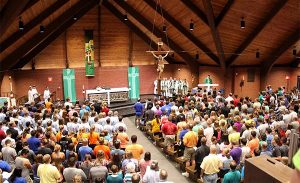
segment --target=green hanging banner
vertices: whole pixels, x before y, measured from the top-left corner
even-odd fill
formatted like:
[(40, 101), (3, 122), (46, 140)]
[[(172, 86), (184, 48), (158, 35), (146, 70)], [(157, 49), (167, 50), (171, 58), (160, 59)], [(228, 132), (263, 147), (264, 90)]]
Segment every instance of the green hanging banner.
[(140, 94), (140, 88), (139, 75), (139, 71), (138, 67), (129, 67), (128, 70), (128, 78), (129, 86), (130, 92), (129, 90), (129, 95), (131, 99), (135, 99), (139, 98)]
[(93, 34), (93, 30), (85, 30), (85, 60), (86, 76), (94, 76), (94, 51)]
[(64, 95), (64, 99), (70, 98), (71, 102), (76, 102), (76, 92), (75, 77), (75, 73), (74, 69), (63, 69), (63, 83)]

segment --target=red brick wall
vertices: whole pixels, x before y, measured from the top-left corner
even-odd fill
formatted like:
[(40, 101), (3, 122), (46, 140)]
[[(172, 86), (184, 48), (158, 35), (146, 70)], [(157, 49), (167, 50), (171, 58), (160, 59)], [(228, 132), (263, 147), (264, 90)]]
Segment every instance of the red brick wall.
[[(45, 69), (43, 70), (39, 70), (31, 71), (33, 70), (16, 71), (12, 74), (13, 90), (19, 97), (27, 95), (28, 87), (30, 85), (36, 85), (39, 92), (42, 93), (45, 87), (49, 86), (51, 91), (57, 91), (58, 97), (62, 97), (62, 69)], [(75, 68), (76, 78), (76, 89), (78, 99), (83, 99), (82, 91), (82, 87), (84, 84), (85, 89), (93, 88), (98, 85), (112, 87), (128, 87), (127, 71), (128, 67), (95, 67), (95, 77), (86, 78), (84, 68)], [(234, 78), (234, 93), (240, 96), (249, 96), (253, 98), (256, 98), (259, 91), (259, 75), (260, 77), (259, 68), (256, 68), (255, 77), (255, 82), (247, 82), (247, 68), (236, 68), (228, 73), (237, 73)], [(270, 73), (268, 78), (267, 83), (272, 85), (274, 89), (280, 86), (286, 86), (286, 81), (285, 76), (289, 74), (290, 78), (289, 89), (297, 85), (297, 76), (300, 76), (300, 69), (296, 68), (295, 69), (289, 68), (273, 68)], [(231, 90), (232, 75), (227, 76), (226, 80), (222, 73), (221, 69), (217, 67), (200, 67), (199, 83), (203, 83), (206, 76), (210, 74), (214, 83), (217, 83), (221, 86), (218, 88), (225, 88), (228, 94)], [(153, 65), (139, 65), (140, 73), (140, 94), (148, 94), (153, 93), (153, 81), (157, 78), (156, 67)], [(179, 79), (186, 79), (191, 83), (191, 78), (189, 68), (183, 65), (166, 65), (163, 77), (167, 78), (171, 77)], [(8, 74), (3, 79), (1, 92), (8, 92), (9, 90)], [(245, 81), (243, 88), (240, 88), (240, 81), (244, 75)], [(48, 82), (48, 77), (52, 77), (54, 80), (50, 83)]]

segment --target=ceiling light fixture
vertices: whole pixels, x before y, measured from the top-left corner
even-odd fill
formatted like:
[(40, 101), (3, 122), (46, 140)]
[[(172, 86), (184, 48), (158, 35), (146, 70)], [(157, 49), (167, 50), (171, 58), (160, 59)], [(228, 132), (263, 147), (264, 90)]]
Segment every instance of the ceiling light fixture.
[(256, 58), (260, 58), (260, 53), (258, 48), (256, 51)]
[(40, 33), (44, 33), (45, 31), (45, 27), (42, 25), (40, 25)]
[(127, 14), (124, 14), (123, 17), (125, 18), (123, 18), (126, 22), (128, 19)]
[(245, 27), (245, 22), (244, 17), (242, 17), (240, 23), (241, 30), (242, 29), (246, 28)]
[(19, 30), (22, 31), (24, 30), (24, 24), (22, 20), (22, 17), (20, 15), (19, 20)]
[(198, 60), (199, 60), (199, 53), (197, 52), (195, 56), (195, 59)]
[(167, 31), (167, 28), (165, 24), (162, 26), (162, 31), (165, 32)]
[(193, 31), (194, 27), (194, 23), (192, 19), (191, 20), (189, 27), (190, 31)]
[(296, 46), (295, 46), (292, 52), (295, 57), (297, 53)]

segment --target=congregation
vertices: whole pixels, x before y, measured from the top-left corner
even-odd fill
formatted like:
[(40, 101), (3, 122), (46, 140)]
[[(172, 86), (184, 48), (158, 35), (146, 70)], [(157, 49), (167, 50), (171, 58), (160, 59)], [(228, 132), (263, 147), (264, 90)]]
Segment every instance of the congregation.
[[(151, 159), (151, 152), (145, 152), (143, 145), (138, 143), (137, 135), (128, 136), (126, 124), (117, 111), (111, 111), (106, 104), (99, 101), (87, 101), (81, 106), (78, 101), (74, 104), (67, 100), (63, 103), (53, 103), (49, 100), (43, 105), (35, 105), (33, 101), (30, 105), (9, 107), (5, 104), (0, 110), (0, 138), (1, 144), (0, 165), (2, 182), (11, 182), (15, 183), (34, 182), (48, 183), (55, 182), (95, 182), (120, 183), (125, 182), (140, 183), (151, 183), (168, 182), (168, 172), (158, 166), (159, 162)], [(144, 104), (140, 99), (134, 106), (137, 127), (161, 138), (163, 142), (163, 148), (170, 150), (176, 150), (178, 154), (185, 162), (185, 167), (193, 167), (199, 179), (204, 182), (243, 182), (245, 171), (245, 159), (263, 155), (273, 157), (284, 164), (287, 164), (289, 137), (292, 130), (299, 131), (299, 92), (295, 89), (290, 92), (285, 91), (282, 87), (273, 92), (271, 85), (255, 99), (229, 94), (226, 98), (221, 92), (213, 92), (199, 91), (198, 93), (150, 99)], [(294, 157), (294, 166), (299, 170), (300, 153)], [(192, 176), (185, 171), (182, 176)]]

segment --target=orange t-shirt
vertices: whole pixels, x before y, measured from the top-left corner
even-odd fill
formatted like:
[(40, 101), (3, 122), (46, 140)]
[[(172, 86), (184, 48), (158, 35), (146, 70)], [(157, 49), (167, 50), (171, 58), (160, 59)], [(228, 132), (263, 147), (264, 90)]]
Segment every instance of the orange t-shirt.
[(61, 139), (62, 133), (59, 131), (56, 135), (56, 139), (58, 143)]
[(110, 148), (108, 146), (104, 145), (98, 145), (94, 147), (94, 154), (96, 157), (99, 150), (100, 150), (104, 151), (105, 157), (108, 161), (110, 157)]
[(129, 138), (127, 134), (123, 132), (124, 133), (118, 133), (117, 139), (120, 140), (120, 147), (122, 148), (126, 148), (129, 141)]
[(257, 138), (250, 140), (248, 144), (248, 146), (250, 149), (251, 155), (254, 156), (254, 150), (257, 148), (259, 148), (259, 139)]
[(93, 132), (93, 133), (89, 135), (89, 144), (97, 144), (99, 137), (99, 133), (95, 132)]
[(134, 158), (138, 160), (142, 159), (141, 158), (141, 156), (144, 152), (144, 149), (142, 145), (136, 144), (130, 144), (132, 145), (128, 145), (126, 148), (126, 151), (128, 151), (132, 152)]

